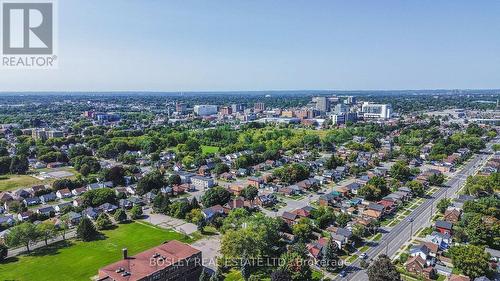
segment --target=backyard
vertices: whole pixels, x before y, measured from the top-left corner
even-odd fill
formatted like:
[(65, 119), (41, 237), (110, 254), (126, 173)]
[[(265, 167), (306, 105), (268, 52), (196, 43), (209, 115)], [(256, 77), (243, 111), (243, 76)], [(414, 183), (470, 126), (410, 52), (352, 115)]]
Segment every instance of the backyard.
[(106, 238), (90, 242), (84, 242), (73, 240), (53, 244), (35, 251), (29, 255), (23, 255), (15, 258), (11, 258), (0, 264), (0, 280), (84, 280), (88, 281), (90, 277), (97, 275), (97, 270), (106, 265), (119, 260), (122, 254), (121, 252), (122, 248), (128, 248), (130, 256), (160, 244), (166, 241), (175, 239), (185, 242), (192, 242), (182, 234), (172, 231), (159, 228), (143, 223), (134, 223), (124, 224), (115, 229), (102, 232)]

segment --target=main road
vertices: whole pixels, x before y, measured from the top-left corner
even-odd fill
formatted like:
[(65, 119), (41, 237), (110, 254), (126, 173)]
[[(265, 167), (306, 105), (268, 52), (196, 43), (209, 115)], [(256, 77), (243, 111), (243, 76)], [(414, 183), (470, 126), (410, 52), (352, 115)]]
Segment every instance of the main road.
[[(390, 257), (394, 255), (412, 236), (418, 229), (425, 226), (430, 223), (431, 218), (436, 208), (436, 203), (440, 200), (446, 197), (453, 197), (458, 191), (469, 175), (473, 175), (488, 159), (487, 155), (481, 154), (476, 154), (473, 158), (447, 181), (444, 186), (433, 194), (403, 220), (382, 237), (380, 241), (366, 252), (367, 255), (371, 260), (381, 254), (385, 254)], [(369, 280), (365, 270), (360, 267), (360, 260), (358, 259), (344, 270), (348, 274), (344, 277), (339, 276), (334, 280)], [(491, 152), (492, 143), (487, 144), (487, 150)]]

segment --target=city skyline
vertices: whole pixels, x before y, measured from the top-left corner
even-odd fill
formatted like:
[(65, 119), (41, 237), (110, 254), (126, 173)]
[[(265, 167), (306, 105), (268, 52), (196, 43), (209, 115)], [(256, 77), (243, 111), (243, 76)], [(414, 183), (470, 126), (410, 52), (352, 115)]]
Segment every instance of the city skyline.
[(144, 2), (100, 1), (58, 1), (59, 32), (58, 43), (60, 52), (58, 69), (25, 71), (0, 69), (0, 91), (95, 91), (200, 92), (295, 90), (393, 90), (416, 89), (499, 89), (496, 74), (500, 69), (500, 42), (495, 33), (500, 21), (496, 15), (500, 8), (500, 2), (487, 1), (480, 4), (461, 1), (405, 3), (397, 1), (387, 1), (374, 3), (318, 1), (314, 5), (301, 1), (291, 3), (277, 2), (220, 2), (215, 4), (199, 1), (161, 3), (157, 1)]

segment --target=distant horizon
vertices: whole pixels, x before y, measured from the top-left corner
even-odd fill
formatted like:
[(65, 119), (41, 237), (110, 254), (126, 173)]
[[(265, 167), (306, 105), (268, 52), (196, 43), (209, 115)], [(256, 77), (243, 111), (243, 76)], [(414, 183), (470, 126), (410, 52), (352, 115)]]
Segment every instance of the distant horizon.
[[(205, 93), (209, 94), (218, 93), (222, 94), (226, 93), (230, 94), (245, 93), (298, 93), (302, 92), (315, 93), (313, 92), (323, 93), (332, 92), (332, 94), (339, 93), (366, 93), (375, 92), (373, 93), (382, 92), (442, 92), (446, 91), (449, 92), (462, 91), (466, 92), (475, 91), (500, 91), (500, 88), (480, 88), (460, 89), (456, 88), (442, 89), (437, 88), (435, 89), (370, 89), (348, 90), (344, 90), (328, 89), (324, 90), (320, 89), (291, 89), (277, 90), (273, 89), (269, 90), (223, 90), (219, 91), (215, 90), (185, 91), (168, 91), (146, 90), (108, 90), (98, 91), (76, 90), (55, 90), (33, 91), (0, 91), (0, 94), (70, 94), (87, 93), (102, 94), (125, 93), (140, 93), (163, 94), (161, 93), (170, 94), (201, 94)], [(471, 95), (476, 93), (467, 93)], [(500, 94), (500, 92), (496, 94)]]
[(0, 68), (0, 92), (188, 92), (287, 91), (299, 89), (322, 89), (326, 91), (387, 91), (449, 89), (494, 89), (499, 87), (500, 59), (500, 38), (498, 34), (500, 1), (487, 1), (475, 2), (460, 0), (430, 1), (324, 1), (226, 1), (177, 0), (167, 1), (76, 0), (72, 1), (57, 1), (57, 24), (58, 68), (46, 70), (9, 70)]

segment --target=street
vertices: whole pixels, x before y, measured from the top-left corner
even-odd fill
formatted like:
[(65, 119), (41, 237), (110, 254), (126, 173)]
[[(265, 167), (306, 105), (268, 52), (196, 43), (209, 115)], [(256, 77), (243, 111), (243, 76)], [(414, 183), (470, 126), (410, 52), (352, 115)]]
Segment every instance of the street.
[[(486, 162), (488, 158), (480, 154), (475, 156), (464, 166), (449, 180), (445, 183), (444, 187), (442, 187), (397, 225), (391, 229), (389, 233), (384, 234), (378, 244), (370, 248), (366, 253), (369, 259), (374, 259), (381, 254), (385, 254), (390, 257), (396, 253), (406, 241), (410, 239), (417, 230), (430, 224), (431, 216), (435, 213), (435, 205), (442, 199), (446, 197), (454, 197), (469, 175), (472, 175), (480, 166)], [(339, 276), (334, 280), (369, 280), (366, 271), (361, 268), (359, 259), (358, 259), (345, 270), (348, 276), (344, 277)], [(487, 149), (491, 149), (492, 144), (487, 144)]]

